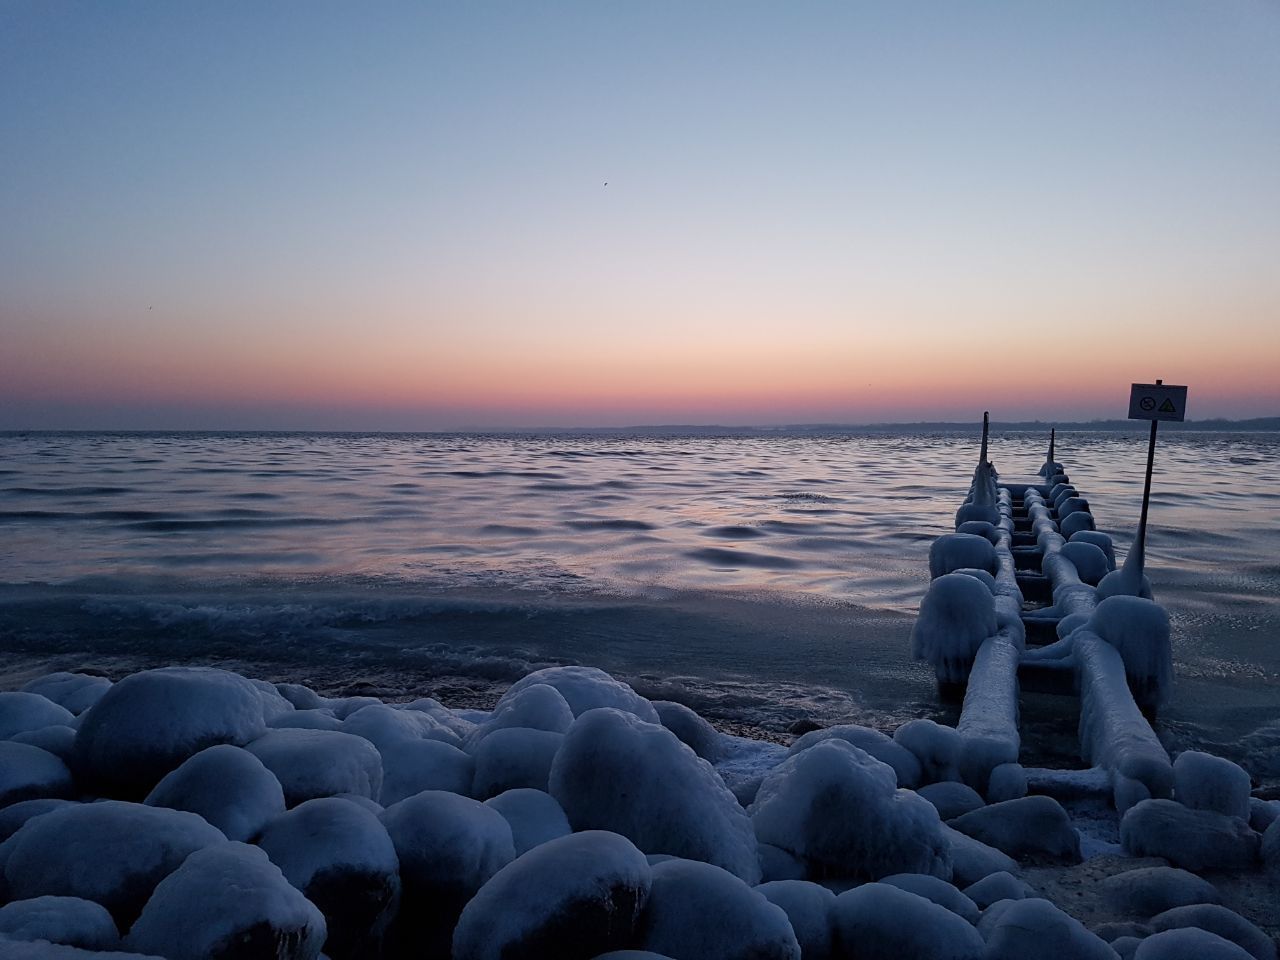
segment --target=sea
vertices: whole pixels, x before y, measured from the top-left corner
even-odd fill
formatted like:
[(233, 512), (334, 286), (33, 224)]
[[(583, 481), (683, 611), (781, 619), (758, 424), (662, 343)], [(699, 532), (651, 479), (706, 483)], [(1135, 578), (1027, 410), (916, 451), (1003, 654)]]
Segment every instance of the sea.
[[(54, 669), (86, 669), (114, 676), (166, 663), (214, 663), (270, 679), (306, 682), (329, 693), (365, 692), (392, 699), (431, 694), (454, 706), (488, 706), (511, 681), (539, 667), (576, 662), (602, 667), (651, 697), (686, 703), (725, 729), (778, 739), (814, 723), (858, 722), (888, 730), (915, 716), (954, 722), (956, 707), (938, 700), (930, 668), (911, 659), (908, 633), (928, 582), (928, 545), (951, 528), (979, 455), (973, 431), (852, 435), (683, 436), (641, 431), (624, 435), (493, 435), (269, 433), (0, 433), (0, 689)], [(1171, 748), (1201, 747), (1243, 761), (1261, 781), (1280, 779), (1280, 433), (1170, 432), (1158, 442), (1146, 571), (1172, 620), (1176, 686), (1157, 728)], [(1129, 432), (1060, 432), (1055, 453), (1123, 555), (1137, 525), (1147, 444), (1144, 423)], [(1023, 701), (1024, 730), (1047, 763), (1070, 764), (1075, 745), (1075, 700), (1037, 695)], [(1030, 478), (1046, 458), (1043, 432), (994, 434), (989, 455), (1003, 478)]]

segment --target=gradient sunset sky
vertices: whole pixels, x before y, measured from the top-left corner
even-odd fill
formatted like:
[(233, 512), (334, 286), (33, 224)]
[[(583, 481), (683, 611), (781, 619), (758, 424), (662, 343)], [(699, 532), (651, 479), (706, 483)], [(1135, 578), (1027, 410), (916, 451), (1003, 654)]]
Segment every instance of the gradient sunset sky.
[(869, 3), (439, 3), (83, 2), (8, 0), (0, 5), (0, 428), (201, 428), (448, 429), (658, 423), (748, 424), (972, 419), (988, 408), (999, 419), (1124, 417), (1131, 380), (1190, 384), (1190, 417), (1280, 415), (1280, 5), (1272, 0)]

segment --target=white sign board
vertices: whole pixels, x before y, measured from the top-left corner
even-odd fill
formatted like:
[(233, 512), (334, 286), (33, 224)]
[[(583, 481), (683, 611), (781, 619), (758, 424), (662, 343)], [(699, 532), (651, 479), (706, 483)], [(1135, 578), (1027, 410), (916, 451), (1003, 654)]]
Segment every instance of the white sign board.
[(1187, 390), (1186, 386), (1134, 383), (1131, 388), (1128, 418), (1133, 419), (1160, 421), (1183, 421), (1185, 417)]

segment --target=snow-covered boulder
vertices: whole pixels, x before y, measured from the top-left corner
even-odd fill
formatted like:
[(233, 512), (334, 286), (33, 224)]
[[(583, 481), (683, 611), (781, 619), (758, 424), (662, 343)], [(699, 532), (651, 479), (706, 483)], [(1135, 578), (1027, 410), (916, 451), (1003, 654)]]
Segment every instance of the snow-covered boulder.
[(984, 913), (977, 927), (987, 942), (986, 960), (1024, 960), (1031, 957), (1059, 957), (1074, 960), (1116, 960), (1116, 954), (1107, 943), (1049, 901), (1035, 898), (997, 902)]
[(318, 909), (288, 883), (263, 850), (237, 842), (228, 842), (195, 852), (158, 885), (126, 939), (127, 947), (140, 952), (160, 954), (171, 960), (207, 960), (236, 957), (270, 957), (279, 960), (313, 960), (318, 957), (326, 936), (325, 920)]
[(46, 895), (78, 897), (98, 902), (109, 910), (122, 928), (127, 928), (157, 884), (195, 851), (227, 842), (222, 833), (195, 814), (118, 801), (69, 805), (32, 818), (8, 840), (9, 850), (3, 873), (14, 899), (28, 899)]
[(1060, 520), (1059, 525), (1062, 536), (1068, 539), (1082, 532), (1096, 530), (1096, 523), (1092, 515), (1086, 509), (1072, 513)]
[[(76, 897), (43, 896), (37, 898), (12, 902), (0, 908), (0, 936), (23, 941), (42, 940), (92, 950), (115, 950), (119, 945), (119, 934), (109, 912), (98, 903)], [(0, 957), (5, 952), (0, 945)]]
[(983, 960), (986, 949), (983, 939), (971, 924), (949, 910), (917, 894), (882, 883), (871, 883), (840, 893), (831, 909), (838, 942), (846, 947), (847, 955), (874, 960)]
[(0, 809), (0, 842), (7, 840), (31, 818), (61, 807), (74, 805), (75, 801), (63, 799), (43, 798), (33, 800), (21, 801)]
[(140, 799), (167, 773), (198, 751), (219, 743), (242, 745), (262, 735), (265, 729), (262, 700), (256, 687), (244, 677), (214, 668), (168, 667), (133, 674), (114, 684), (88, 712), (78, 730), (76, 744), (78, 771), (99, 794)]
[(0, 742), (21, 733), (56, 725), (66, 725), (74, 722), (74, 716), (64, 708), (46, 697), (35, 693), (7, 691), (0, 693)]
[(52, 753), (31, 745), (9, 741), (0, 741), (0, 808), (22, 801), (40, 798), (69, 798), (73, 790), (72, 774), (64, 762)]
[(336, 731), (297, 729), (272, 729), (245, 746), (281, 782), (287, 806), (294, 806), (306, 800), (343, 793), (353, 793), (374, 799), (380, 795), (383, 774), (381, 756), (373, 744), (363, 737)]
[(21, 743), (37, 747), (53, 754), (67, 764), (74, 762), (74, 751), (76, 732), (74, 728), (63, 725), (54, 725), (17, 734), (10, 738), (10, 742)]
[(712, 725), (687, 706), (673, 701), (653, 701), (652, 705), (659, 715), (661, 724), (673, 733), (703, 759), (713, 762), (719, 758), (723, 751), (721, 736)]
[(731, 960), (748, 956), (754, 960), (800, 960), (801, 951), (786, 912), (726, 870), (698, 861), (671, 859), (653, 866), (650, 895), (640, 923), (640, 944), (646, 949), (681, 960)]
[(1164, 705), (1170, 696), (1173, 680), (1173, 669), (1168, 615), (1161, 606), (1148, 599), (1130, 596), (1112, 596), (1101, 600), (1090, 618), (1089, 628), (1119, 651), (1125, 667), (1126, 678), (1135, 700), (1142, 709), (1153, 709)]
[[(959, 780), (958, 760), (960, 745), (959, 737), (955, 728), (939, 724), (932, 720), (920, 718), (908, 721), (899, 726), (892, 735), (894, 741), (911, 752), (920, 764), (921, 772), (920, 782), (927, 784)], [(884, 757), (876, 757), (888, 762)], [(875, 757), (874, 751), (868, 750)]]
[(1200, 904), (1177, 907), (1157, 915), (1150, 920), (1155, 932), (1192, 927), (1208, 931), (1231, 941), (1246, 950), (1256, 960), (1276, 960), (1277, 954), (1276, 944), (1265, 932), (1238, 914), (1220, 905), (1208, 904)]
[(1260, 852), (1267, 872), (1272, 875), (1280, 875), (1280, 819), (1269, 825), (1262, 837)]
[(132, 952), (86, 950), (72, 946), (53, 944), (43, 940), (37, 941), (28, 941), (6, 940), (0, 936), (0, 945), (4, 948), (0, 956), (5, 960), (167, 960), (159, 957)]
[(267, 721), (267, 727), (272, 728), (288, 728), (311, 729), (339, 731), (343, 729), (343, 722), (337, 719), (330, 711), (323, 709), (296, 709), (292, 712), (278, 714)]
[(1026, 797), (1028, 790), (1028, 783), (1025, 769), (1019, 763), (1004, 763), (996, 766), (991, 772), (986, 793), (987, 800), (993, 804)]
[(326, 955), (334, 960), (378, 955), (385, 934), (400, 902), (399, 861), (391, 839), (377, 815), (350, 801), (332, 797), (308, 800), (269, 823), (257, 842), (290, 883), (323, 912), (327, 926)]
[(475, 749), (474, 758), (475, 773), (470, 791), (476, 798), (484, 800), (510, 789), (523, 788), (547, 790), (554, 760), (565, 739), (564, 734), (547, 731), (519, 728), (505, 728), (494, 731), (484, 738)]
[(1195, 810), (1175, 801), (1149, 798), (1130, 808), (1121, 821), (1120, 830), (1122, 846), (1131, 856), (1160, 856), (1177, 866), (1193, 871), (1212, 869), (1245, 869), (1256, 863), (1259, 855), (1259, 837), (1243, 820), (1206, 810)]
[(985, 805), (983, 798), (974, 789), (963, 783), (951, 781), (945, 781), (931, 784), (918, 788), (917, 793), (936, 807), (942, 820), (948, 821), (972, 810), (979, 809)]
[(921, 603), (920, 612), (911, 632), (912, 653), (916, 659), (928, 662), (934, 667), (938, 680), (947, 683), (962, 683), (966, 681), (979, 648), (986, 639), (996, 633), (997, 626), (994, 602), (990, 591), (980, 582), (972, 577), (957, 573), (947, 573), (934, 579)]
[(958, 523), (955, 533), (971, 534), (983, 537), (994, 545), (998, 543), (999, 537), (999, 529), (996, 524), (985, 520), (969, 520)]
[(1017, 900), (1037, 896), (1028, 884), (1007, 872), (1001, 871), (989, 875), (963, 889), (964, 894), (981, 909), (985, 909), (994, 903), (1003, 900)]
[(1221, 902), (1221, 895), (1211, 883), (1186, 870), (1164, 866), (1138, 868), (1115, 874), (1102, 880), (1101, 887), (1110, 901), (1115, 903), (1123, 910), (1147, 918), (1177, 907), (1201, 903), (1216, 904)]
[(1280, 800), (1265, 800), (1250, 796), (1249, 801), (1249, 815), (1248, 819), (1251, 827), (1259, 833), (1264, 833), (1273, 822), (1280, 818)]
[(846, 724), (813, 731), (802, 736), (790, 747), (789, 754), (794, 755), (819, 743), (832, 739), (843, 740), (862, 750), (875, 759), (892, 767), (899, 787), (913, 788), (919, 785), (922, 775), (920, 762), (912, 752), (893, 739), (877, 730), (860, 725)]
[(761, 879), (755, 839), (748, 817), (713, 767), (663, 727), (617, 709), (605, 708), (581, 713), (566, 735), (552, 766), (548, 791), (562, 806), (574, 830), (599, 829), (621, 833), (647, 853), (662, 853), (715, 863), (752, 884)]
[(385, 706), (381, 700), (372, 696), (348, 696), (350, 697), (326, 698), (322, 699), (322, 707), (332, 712), (334, 716), (340, 720), (344, 720), (366, 706)]
[(1160, 932), (1142, 940), (1133, 954), (1134, 960), (1250, 960), (1251, 956), (1244, 948), (1216, 934), (1197, 928), (1180, 928)]
[(976, 924), (980, 914), (978, 906), (966, 893), (960, 891), (950, 883), (935, 877), (922, 874), (897, 874), (882, 878), (878, 882), (899, 888), (927, 899), (949, 910), (971, 924)]
[(1196, 751), (1184, 751), (1174, 760), (1174, 796), (1177, 801), (1193, 809), (1208, 810), (1244, 820), (1250, 820), (1250, 777), (1240, 766), (1224, 758)]
[[(401, 710), (381, 703), (364, 706), (348, 715), (342, 722), (342, 732), (363, 737), (380, 749), (384, 746), (409, 741), (422, 740), (427, 728), (438, 726), (425, 713)], [(458, 745), (457, 739), (451, 731), (446, 734), (453, 745)]]
[(772, 903), (784, 910), (790, 922), (804, 960), (834, 960), (836, 948), (832, 912), (836, 896), (832, 891), (818, 884), (802, 880), (782, 880), (762, 884), (755, 889)]
[(506, 791), (485, 801), (486, 805), (498, 811), (507, 821), (511, 829), (514, 846), (517, 857), (537, 846), (572, 832), (568, 819), (557, 801), (547, 793), (536, 789), (519, 788)]
[(474, 759), (458, 748), (442, 741), (431, 739), (420, 739), (389, 744), (380, 750), (383, 772), (380, 801), (385, 807), (424, 790), (441, 790), (470, 796), (475, 774)]
[(929, 563), (931, 579), (936, 579), (962, 568), (971, 568), (986, 571), (994, 576), (998, 570), (999, 564), (995, 548), (986, 537), (965, 533), (956, 533), (941, 536), (934, 540), (930, 548)]
[(512, 832), (505, 818), (497, 811), (477, 801), (444, 791), (424, 791), (388, 807), (381, 816), (399, 859), (403, 902), (393, 929), (394, 940), (403, 947), (425, 955), (448, 955), (453, 929), (464, 906), (497, 872), (515, 858)]
[(950, 821), (949, 826), (1013, 857), (1038, 856), (1075, 863), (1081, 860), (1080, 840), (1064, 808), (1052, 797), (1036, 795), (995, 803), (962, 815)]
[(600, 831), (587, 831), (548, 840), (500, 869), (463, 909), (453, 939), (453, 960), (537, 960), (554, 957), (588, 957), (627, 945), (635, 939), (636, 927), (649, 896), (652, 872), (643, 854), (621, 835)]
[(1096, 544), (1077, 539), (1061, 545), (1060, 553), (1075, 566), (1080, 580), (1086, 584), (1095, 587), (1111, 569), (1105, 553)]
[(574, 714), (568, 703), (556, 688), (544, 683), (527, 686), (503, 698), (488, 719), (474, 728), (465, 740), (465, 748), (472, 753), (483, 739), (495, 731), (512, 728), (524, 728), (561, 734), (567, 732), (574, 719)]
[(650, 723), (659, 723), (658, 714), (649, 701), (639, 695), (629, 686), (597, 668), (580, 666), (548, 667), (529, 674), (514, 683), (499, 701), (495, 713), (508, 701), (526, 688), (539, 684), (544, 684), (555, 688), (563, 697), (576, 717), (592, 709), (610, 707), (632, 714)]
[(324, 706), (324, 700), (314, 690), (301, 684), (291, 683), (275, 683), (276, 690), (298, 710), (315, 710)]
[(223, 744), (209, 747), (185, 761), (161, 780), (144, 801), (147, 805), (187, 811), (198, 814), (232, 840), (247, 841), (256, 835), (268, 821), (285, 810), (285, 799), (280, 783), (256, 756), (239, 747)]
[(813, 879), (832, 878), (867, 880), (902, 872), (925, 873), (951, 879), (951, 856), (936, 809), (912, 791), (897, 789), (894, 770), (842, 739), (829, 739), (793, 755), (766, 775), (750, 811), (757, 837), (807, 862)]
[(41, 695), (61, 706), (72, 714), (79, 715), (97, 702), (112, 685), (111, 681), (104, 677), (79, 673), (57, 672), (38, 678), (27, 683), (21, 688), (22, 691)]
[(269, 722), (273, 719), (294, 712), (296, 708), (292, 703), (280, 693), (274, 685), (264, 680), (249, 677), (249, 682), (256, 688), (263, 710), (264, 722)]
[(465, 742), (477, 724), (477, 720), (487, 719), (489, 715), (486, 711), (482, 717), (464, 717), (461, 713), (477, 711), (455, 711), (448, 708), (432, 697), (423, 697), (402, 705), (402, 709), (421, 712), (430, 716), (437, 724), (453, 732), (461, 742)]
[(1020, 870), (1016, 861), (999, 850), (954, 829), (947, 824), (942, 824), (942, 834), (948, 845), (952, 864), (952, 882), (959, 888), (966, 888), (989, 875), (1000, 872), (1015, 874)]
[(1101, 550), (1105, 558), (1108, 571), (1115, 570), (1116, 562), (1113, 542), (1110, 536), (1102, 532), (1093, 530), (1075, 532), (1069, 539), (1068, 543), (1085, 543), (1096, 547)]
[(805, 880), (809, 874), (809, 868), (805, 862), (789, 852), (767, 843), (762, 842), (758, 844), (758, 857), (761, 868), (762, 882), (768, 882), (784, 880)]

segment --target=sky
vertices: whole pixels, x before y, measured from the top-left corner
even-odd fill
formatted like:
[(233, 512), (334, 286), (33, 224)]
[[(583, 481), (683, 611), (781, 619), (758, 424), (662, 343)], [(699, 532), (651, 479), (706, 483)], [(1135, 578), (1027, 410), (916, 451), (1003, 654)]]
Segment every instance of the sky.
[(1187, 383), (1189, 418), (1280, 415), (1280, 1), (1265, 0), (1023, 2), (729, 3), (597, 0), (581, 3), (82, 2), (7, 0), (0, 4), (0, 429), (449, 429), (675, 423), (757, 424), (972, 419), (986, 408), (999, 420), (1123, 418), (1131, 381)]

